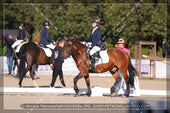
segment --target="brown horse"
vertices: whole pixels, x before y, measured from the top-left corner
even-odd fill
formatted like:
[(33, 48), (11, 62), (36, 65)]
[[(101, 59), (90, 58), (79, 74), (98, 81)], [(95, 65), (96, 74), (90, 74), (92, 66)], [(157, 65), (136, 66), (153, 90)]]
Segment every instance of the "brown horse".
[[(99, 64), (95, 66), (95, 72), (93, 73), (100, 73), (104, 72), (109, 71), (116, 80), (112, 87), (110, 88), (111, 94), (112, 95), (118, 83), (120, 82), (121, 78), (118, 74), (118, 69), (119, 69), (126, 83), (127, 89), (125, 93), (125, 96), (128, 97), (130, 92), (130, 86), (133, 87), (134, 87), (134, 76), (137, 74), (135, 68), (132, 66), (131, 61), (129, 57), (126, 53), (121, 50), (117, 49), (110, 49), (112, 50), (107, 50), (107, 53), (109, 57), (109, 63)], [(66, 58), (71, 55), (76, 63), (78, 68), (80, 72), (74, 79), (74, 89), (77, 95), (81, 94), (80, 93), (77, 85), (77, 81), (82, 78), (84, 77), (88, 90), (87, 95), (90, 96), (91, 94), (90, 81), (88, 68), (90, 65), (87, 56), (87, 50), (86, 46), (82, 44), (73, 36), (74, 37), (65, 38), (65, 46), (64, 48), (65, 50), (62, 55), (65, 59)], [(129, 75), (128, 77), (127, 71), (129, 71)]]

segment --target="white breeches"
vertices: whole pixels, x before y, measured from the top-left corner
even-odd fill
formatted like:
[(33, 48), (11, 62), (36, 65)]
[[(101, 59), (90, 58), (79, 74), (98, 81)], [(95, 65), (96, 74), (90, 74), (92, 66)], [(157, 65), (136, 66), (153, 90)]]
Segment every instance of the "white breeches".
[(100, 51), (101, 48), (97, 46), (94, 46), (90, 51), (90, 56), (99, 51)]
[(22, 42), (24, 40), (17, 40), (12, 44), (12, 48), (14, 48)]

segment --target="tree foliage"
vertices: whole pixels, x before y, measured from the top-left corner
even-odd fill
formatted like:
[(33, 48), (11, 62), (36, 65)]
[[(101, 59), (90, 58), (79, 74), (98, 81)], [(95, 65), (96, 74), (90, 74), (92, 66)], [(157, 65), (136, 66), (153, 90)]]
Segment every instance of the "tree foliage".
[[(24, 22), (26, 26), (25, 27), (26, 31), (32, 35), (40, 32), (42, 26), (42, 22), (48, 19), (53, 25), (51, 26), (50, 31), (50, 38), (53, 40), (66, 36), (70, 35), (77, 34), (77, 38), (82, 41), (87, 39), (89, 37), (91, 29), (91, 19), (98, 16), (101, 20), (102, 41), (104, 43), (110, 45), (106, 47), (113, 48), (119, 38), (125, 39), (125, 45), (130, 49), (135, 50), (132, 48), (136, 41), (140, 40), (155, 41), (157, 42), (157, 50), (162, 47), (162, 42), (166, 37), (167, 33), (166, 24), (166, 19), (167, 19), (166, 15), (167, 11), (166, 8), (166, 4), (160, 3), (159, 5), (159, 0), (157, 2), (157, 4), (145, 4), (145, 0), (142, 2), (135, 0), (131, 0), (126, 3), (122, 1), (112, 2), (112, 0), (103, 0), (105, 1), (96, 0), (95, 3), (91, 1), (78, 1), (76, 2), (72, 0), (67, 3), (61, 0), (57, 0), (58, 2), (51, 0), (52, 1), (41, 0), (43, 1), (36, 0), (32, 1), (28, 0), (29, 2), (25, 3), (17, 2), (17, 0), (13, 3), (5, 4), (4, 7), (5, 12), (4, 17), (5, 29), (18, 29), (18, 22)], [(44, 3), (44, 1), (47, 2), (49, 3)]]

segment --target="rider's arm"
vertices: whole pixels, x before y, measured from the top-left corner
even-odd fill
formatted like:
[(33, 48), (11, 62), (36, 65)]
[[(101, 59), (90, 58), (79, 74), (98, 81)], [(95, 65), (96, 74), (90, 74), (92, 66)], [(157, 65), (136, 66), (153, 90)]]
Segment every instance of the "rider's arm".
[(91, 34), (90, 36), (86, 41), (86, 43), (92, 41), (92, 39)]

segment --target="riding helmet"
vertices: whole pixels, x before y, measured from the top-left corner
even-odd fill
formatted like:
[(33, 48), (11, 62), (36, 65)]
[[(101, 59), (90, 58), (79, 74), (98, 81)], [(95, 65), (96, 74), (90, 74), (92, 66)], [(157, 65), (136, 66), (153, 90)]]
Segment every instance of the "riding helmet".
[(98, 18), (93, 18), (91, 22), (91, 23), (95, 22), (100, 24), (100, 19)]
[(50, 22), (48, 21), (44, 21), (43, 24), (43, 26), (51, 26)]
[(20, 26), (24, 27), (24, 23), (19, 23), (18, 26)]

